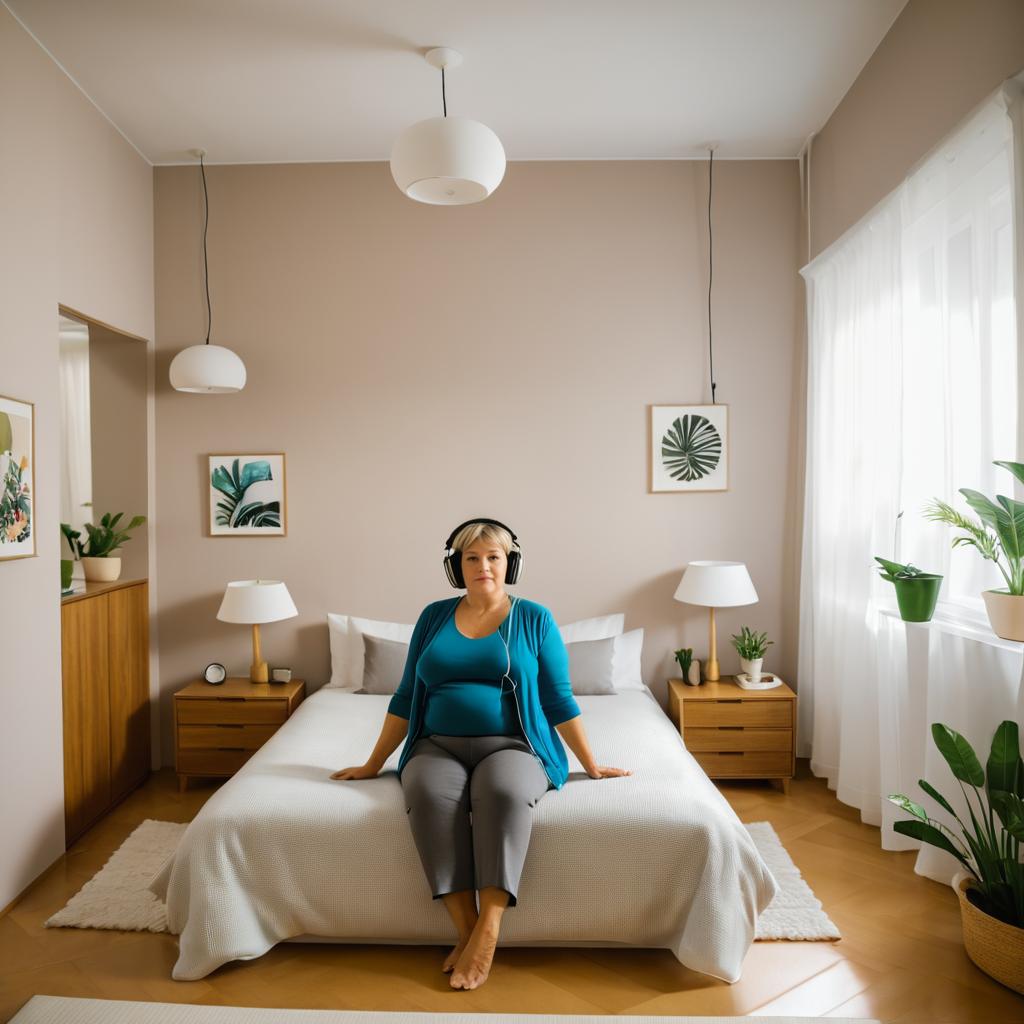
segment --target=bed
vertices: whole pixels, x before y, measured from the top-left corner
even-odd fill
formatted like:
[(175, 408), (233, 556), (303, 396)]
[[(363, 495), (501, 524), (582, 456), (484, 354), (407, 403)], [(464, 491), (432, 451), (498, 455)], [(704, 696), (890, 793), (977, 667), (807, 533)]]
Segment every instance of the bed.
[[(390, 698), (323, 688), (308, 698), (285, 724), (202, 808), (150, 888), (166, 902), (169, 929), (181, 937), (174, 979), (198, 980), (228, 961), (255, 959), (283, 940), (329, 940), (352, 943), (452, 944), (456, 935), (441, 901), (431, 900), (406, 817), (395, 752), (378, 778), (351, 783), (329, 780), (332, 770), (364, 762), (377, 736)], [(516, 907), (505, 913), (501, 945), (554, 946), (623, 946), (668, 948), (685, 966), (728, 982), (737, 981), (760, 914), (776, 893), (776, 884), (743, 824), (684, 747), (678, 733), (648, 690), (578, 698), (591, 744), (600, 762), (633, 769), (631, 778), (591, 781), (569, 751), (570, 777), (561, 791), (550, 790), (534, 809), (534, 827)]]

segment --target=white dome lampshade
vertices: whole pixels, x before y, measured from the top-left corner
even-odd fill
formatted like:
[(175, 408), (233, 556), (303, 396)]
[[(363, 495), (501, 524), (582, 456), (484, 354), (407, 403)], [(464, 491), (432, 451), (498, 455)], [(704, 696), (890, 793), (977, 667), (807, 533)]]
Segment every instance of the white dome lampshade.
[(242, 390), (246, 382), (246, 369), (241, 359), (231, 350), (223, 346), (208, 344), (197, 344), (182, 350), (173, 358), (169, 371), (171, 385), (178, 391), (197, 393), (230, 393)]
[(504, 176), (506, 161), (504, 149), (496, 134), (484, 124), (465, 117), (435, 117), (417, 123), (404, 130), (393, 145), (390, 164), (393, 177), (400, 190), (414, 200), (435, 205), (460, 205), (478, 202), (486, 198), (498, 187)]

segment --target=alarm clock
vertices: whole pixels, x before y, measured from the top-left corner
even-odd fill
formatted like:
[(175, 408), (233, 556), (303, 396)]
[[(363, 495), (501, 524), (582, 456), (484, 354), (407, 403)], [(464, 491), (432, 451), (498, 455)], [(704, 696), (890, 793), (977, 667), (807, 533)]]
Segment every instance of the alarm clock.
[(226, 670), (224, 665), (215, 662), (206, 666), (203, 673), (203, 677), (206, 682), (213, 685), (222, 684), (226, 677)]

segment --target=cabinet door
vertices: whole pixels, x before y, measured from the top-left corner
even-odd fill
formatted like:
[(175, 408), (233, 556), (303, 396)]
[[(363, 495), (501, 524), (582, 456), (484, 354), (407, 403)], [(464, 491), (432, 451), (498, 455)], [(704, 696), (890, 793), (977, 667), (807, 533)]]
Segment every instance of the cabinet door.
[(66, 839), (68, 846), (107, 810), (110, 800), (108, 645), (108, 607), (106, 594), (66, 604), (62, 608), (62, 662)]
[(109, 669), (111, 801), (116, 802), (148, 777), (150, 769), (150, 717), (148, 655), (148, 588), (146, 583), (109, 592), (107, 596), (109, 603)]

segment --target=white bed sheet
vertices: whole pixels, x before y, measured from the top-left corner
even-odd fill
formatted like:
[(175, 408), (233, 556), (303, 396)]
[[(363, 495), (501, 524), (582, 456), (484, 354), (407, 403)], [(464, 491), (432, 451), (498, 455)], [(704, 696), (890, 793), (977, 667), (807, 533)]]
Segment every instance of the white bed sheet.
[[(277, 943), (295, 937), (323, 937), (342, 942), (432, 944), (453, 943), (455, 933), (441, 901), (433, 901), (412, 839), (396, 769), (397, 750), (378, 778), (355, 782), (329, 780), (331, 771), (364, 762), (377, 736), (390, 698), (324, 689), (314, 693), (237, 774), (214, 793), (188, 827), (176, 852), (150, 886), (166, 902), (169, 929), (180, 936), (179, 958), (172, 973), (176, 980), (200, 979), (228, 961), (258, 958)], [(516, 907), (504, 914), (502, 945), (624, 945), (670, 949), (684, 965), (729, 982), (737, 981), (759, 914), (773, 898), (777, 886), (743, 824), (683, 745), (678, 733), (648, 690), (578, 698), (588, 736), (600, 763), (633, 769), (630, 778), (590, 780), (569, 751), (570, 778), (561, 791), (550, 790), (535, 807), (533, 831)]]

